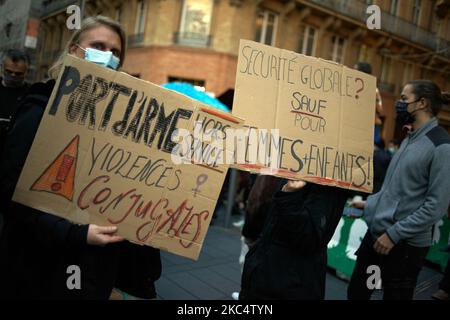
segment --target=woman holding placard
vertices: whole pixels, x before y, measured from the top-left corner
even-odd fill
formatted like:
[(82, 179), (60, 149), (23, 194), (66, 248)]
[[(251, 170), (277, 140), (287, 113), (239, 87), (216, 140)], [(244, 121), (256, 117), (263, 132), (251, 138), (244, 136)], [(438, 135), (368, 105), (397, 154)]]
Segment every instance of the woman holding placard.
[(33, 85), (19, 108), (14, 126), (7, 139), (4, 156), (1, 160), (0, 173), (0, 193), (1, 213), (5, 215), (5, 228), (0, 243), (0, 296), (5, 298), (58, 299), (108, 299), (114, 287), (118, 287), (131, 294), (144, 298), (152, 298), (156, 296), (154, 282), (161, 274), (161, 263), (158, 249), (131, 244), (116, 234), (117, 226), (77, 225), (65, 219), (33, 209), (11, 201), (11, 197), (49, 99), (66, 53), (115, 70), (121, 67), (125, 58), (126, 44), (126, 36), (120, 24), (108, 18), (99, 16), (85, 19), (80, 29), (75, 31), (61, 56), (49, 71), (50, 81)]

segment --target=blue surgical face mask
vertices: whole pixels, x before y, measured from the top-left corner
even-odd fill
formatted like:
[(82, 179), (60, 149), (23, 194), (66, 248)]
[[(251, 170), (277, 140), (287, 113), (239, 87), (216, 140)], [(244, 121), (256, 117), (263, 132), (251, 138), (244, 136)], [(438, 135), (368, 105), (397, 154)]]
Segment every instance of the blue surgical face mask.
[(396, 151), (397, 150), (393, 147), (389, 147), (388, 150), (388, 152), (392, 155), (394, 155)]
[(85, 51), (85, 60), (95, 63), (114, 70), (117, 70), (118, 67), (120, 62), (120, 59), (113, 55), (114, 54), (110, 51), (103, 51), (91, 48), (82, 48), (81, 46), (77, 45), (79, 48)]

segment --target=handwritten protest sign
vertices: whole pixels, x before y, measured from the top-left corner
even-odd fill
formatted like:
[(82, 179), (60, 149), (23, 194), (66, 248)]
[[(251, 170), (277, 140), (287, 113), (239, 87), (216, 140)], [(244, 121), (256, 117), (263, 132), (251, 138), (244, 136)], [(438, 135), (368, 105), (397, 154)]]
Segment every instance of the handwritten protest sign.
[[(218, 161), (191, 161), (177, 166), (172, 160), (172, 152), (177, 146), (172, 134), (178, 130), (193, 131), (195, 125), (200, 124), (199, 130), (230, 128), (239, 126), (240, 119), (216, 110), (183, 95), (121, 73), (67, 55), (65, 62), (46, 109), (14, 194), (13, 200), (36, 209), (62, 217), (79, 224), (117, 225), (120, 235), (133, 242), (163, 249), (182, 256), (197, 259), (213, 213), (228, 166)], [(216, 155), (212, 152), (202, 152), (201, 156), (213, 159)], [(203, 151), (208, 148), (208, 144), (199, 146)]]
[(246, 156), (235, 166), (240, 169), (275, 175), (292, 179), (298, 179), (371, 193), (373, 176), (372, 162), (375, 106), (376, 81), (374, 77), (326, 60), (311, 57), (245, 40), (241, 40), (238, 61), (233, 114), (244, 119), (247, 130)]

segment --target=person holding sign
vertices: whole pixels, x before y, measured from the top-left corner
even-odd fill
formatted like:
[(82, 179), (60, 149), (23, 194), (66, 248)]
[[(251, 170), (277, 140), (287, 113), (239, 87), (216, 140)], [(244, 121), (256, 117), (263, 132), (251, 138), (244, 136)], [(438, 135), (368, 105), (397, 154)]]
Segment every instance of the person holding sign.
[[(441, 219), (446, 212), (450, 201), (450, 181), (448, 177), (450, 173), (450, 137), (447, 131), (439, 126), (436, 117), (443, 104), (450, 105), (450, 95), (442, 92), (436, 84), (428, 80), (409, 81), (404, 87), (400, 99), (396, 104), (397, 120), (400, 125), (412, 126), (412, 130), (403, 142), (391, 161), (384, 182), (380, 191), (368, 197), (366, 202), (357, 205), (364, 208), (365, 218), (369, 228), (357, 252), (357, 262), (348, 289), (348, 298), (352, 300), (369, 300), (374, 289), (384, 287), (384, 299), (412, 299), (418, 276), (431, 243), (433, 225)], [(374, 265), (380, 270), (378, 277), (372, 272)]]
[(325, 295), (325, 286), (327, 259), (327, 246), (341, 217), (348, 195), (349, 190), (322, 185), (290, 180), (274, 196), (270, 211), (261, 235), (246, 255), (239, 297), (242, 300), (269, 299), (303, 299), (323, 300)]
[(126, 37), (121, 25), (108, 18), (99, 16), (85, 19), (80, 29), (75, 31), (65, 48), (64, 52), (48, 72), (52, 79), (45, 83), (37, 83), (30, 88), (30, 92), (22, 101), (13, 127), (6, 141), (5, 151), (0, 168), (0, 194), (1, 212), (5, 214), (5, 229), (0, 242), (0, 295), (8, 298), (55, 299), (108, 299), (114, 286), (130, 294), (145, 298), (155, 298), (154, 281), (160, 277), (161, 265), (159, 250), (129, 243), (116, 234), (117, 230), (116, 226), (82, 225), (75, 225), (68, 220), (10, 201), (52, 91), (61, 68), (64, 57), (67, 53), (109, 68), (116, 69), (120, 68), (125, 58)]

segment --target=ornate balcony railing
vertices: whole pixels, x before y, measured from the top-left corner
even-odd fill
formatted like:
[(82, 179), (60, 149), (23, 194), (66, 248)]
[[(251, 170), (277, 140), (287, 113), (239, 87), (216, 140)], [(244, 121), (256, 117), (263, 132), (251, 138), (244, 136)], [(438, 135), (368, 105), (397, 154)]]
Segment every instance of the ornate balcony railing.
[[(392, 34), (397, 35), (407, 40), (421, 45), (427, 48), (446, 56), (450, 56), (450, 52), (442, 50), (442, 42), (446, 42), (446, 48), (448, 48), (449, 42), (442, 39), (437, 38), (435, 34), (399, 17), (393, 15), (388, 12), (381, 10), (381, 29)], [(365, 2), (358, 0), (309, 0), (309, 2), (316, 4), (365, 23), (368, 16), (366, 10), (368, 6)]]

